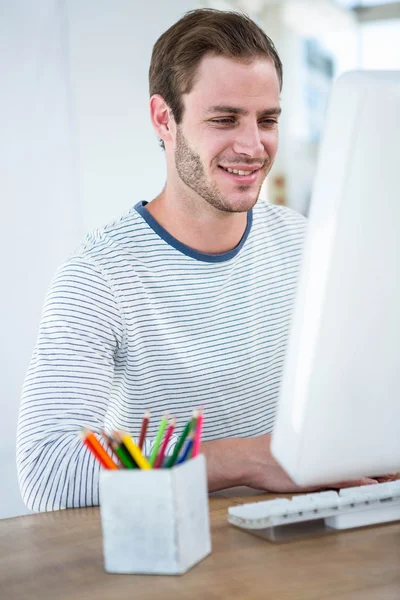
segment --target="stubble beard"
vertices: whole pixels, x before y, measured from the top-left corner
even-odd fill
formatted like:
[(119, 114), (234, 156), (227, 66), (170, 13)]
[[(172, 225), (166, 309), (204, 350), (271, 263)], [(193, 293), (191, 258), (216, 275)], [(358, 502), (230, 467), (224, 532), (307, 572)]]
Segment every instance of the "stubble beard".
[[(218, 210), (225, 212), (247, 212), (255, 205), (259, 196), (262, 182), (259, 187), (253, 201), (249, 201), (248, 195), (242, 202), (236, 200), (234, 205), (226, 198), (221, 193), (216, 184), (208, 181), (206, 175), (200, 156), (193, 151), (188, 144), (179, 126), (178, 125), (177, 132), (175, 155), (175, 164), (177, 172), (180, 178), (186, 185), (200, 196), (209, 204)], [(244, 192), (248, 191), (248, 185), (237, 186), (238, 192)], [(267, 174), (266, 172), (264, 180)]]

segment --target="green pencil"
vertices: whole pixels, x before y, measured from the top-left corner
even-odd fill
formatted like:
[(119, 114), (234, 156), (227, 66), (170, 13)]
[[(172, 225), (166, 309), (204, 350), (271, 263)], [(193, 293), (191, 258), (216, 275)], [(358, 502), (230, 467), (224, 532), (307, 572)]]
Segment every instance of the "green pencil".
[(111, 444), (112, 444), (112, 448), (115, 453), (118, 457), (124, 466), (129, 469), (133, 469), (137, 466), (134, 462), (131, 456), (123, 443), (113, 440)]
[(163, 418), (161, 419), (156, 438), (154, 445), (149, 458), (149, 464), (153, 467), (156, 461), (157, 456), (162, 440), (166, 427), (168, 423), (168, 414), (165, 414)]
[[(194, 409), (191, 421), (190, 429), (190, 433), (191, 433), (195, 434), (197, 426), (198, 419), (198, 415), (199, 411)], [(189, 454), (187, 458), (191, 458), (193, 453), (193, 443), (192, 446), (189, 452)]]
[(179, 440), (176, 445), (174, 449), (173, 453), (169, 458), (166, 464), (166, 468), (170, 468), (170, 467), (174, 466), (175, 463), (178, 457), (180, 451), (183, 445), (185, 440), (191, 429), (192, 424), (192, 420), (193, 419), (189, 420), (184, 429)]
[(191, 431), (195, 431), (196, 430), (198, 415), (198, 410), (194, 410), (192, 416), (192, 418), (190, 422), (190, 429)]

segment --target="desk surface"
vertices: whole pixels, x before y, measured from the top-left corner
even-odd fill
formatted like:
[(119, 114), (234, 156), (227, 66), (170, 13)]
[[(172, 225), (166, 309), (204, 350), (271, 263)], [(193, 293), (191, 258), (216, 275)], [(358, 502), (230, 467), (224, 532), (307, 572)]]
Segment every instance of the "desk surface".
[(32, 515), (0, 521), (0, 600), (104, 600), (118, 599), (163, 600), (195, 599), (226, 600), (250, 599), (297, 600), (329, 599), (348, 600), (400, 600), (400, 523), (382, 525), (355, 530), (331, 533), (325, 536), (276, 544), (262, 539), (227, 524), (227, 508), (231, 505), (268, 498), (272, 495), (243, 496), (232, 490), (214, 495), (210, 499), (213, 553), (183, 576), (147, 576), (106, 574), (103, 568), (100, 516), (98, 508), (78, 509)]

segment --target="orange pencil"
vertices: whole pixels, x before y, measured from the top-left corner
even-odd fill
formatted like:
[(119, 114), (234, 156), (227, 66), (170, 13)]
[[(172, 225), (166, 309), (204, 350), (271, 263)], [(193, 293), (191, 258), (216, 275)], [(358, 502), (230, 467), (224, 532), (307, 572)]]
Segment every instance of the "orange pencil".
[(203, 423), (204, 417), (203, 413), (203, 409), (201, 408), (198, 415), (196, 427), (195, 436), (193, 444), (192, 456), (193, 458), (197, 456), (199, 454), (201, 438)]
[(140, 435), (138, 445), (141, 451), (142, 450), (148, 426), (150, 415), (150, 410), (146, 410), (143, 418)]
[(160, 468), (162, 465), (166, 450), (169, 441), (172, 435), (175, 425), (176, 420), (173, 418), (171, 420), (167, 430), (161, 447), (153, 468)]
[(107, 453), (101, 445), (93, 433), (87, 429), (83, 427), (81, 434), (81, 439), (85, 445), (102, 465), (106, 469), (118, 470), (118, 466), (116, 464)]

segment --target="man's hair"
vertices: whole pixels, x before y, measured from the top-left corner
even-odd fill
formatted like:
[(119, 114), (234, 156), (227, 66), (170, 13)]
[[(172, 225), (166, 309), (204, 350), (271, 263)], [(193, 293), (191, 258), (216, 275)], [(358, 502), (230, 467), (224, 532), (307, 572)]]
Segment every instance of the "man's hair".
[[(188, 12), (164, 33), (160, 37), (155, 44), (153, 49), (149, 73), (150, 96), (160, 94), (171, 109), (175, 122), (181, 124), (184, 107), (182, 97), (193, 89), (199, 65), (205, 54), (226, 57), (243, 63), (250, 63), (256, 59), (268, 59), (274, 62), (281, 88), (283, 79), (282, 64), (272, 41), (255, 22), (246, 15), (241, 13), (211, 9), (196, 9)], [(160, 140), (161, 145), (164, 149), (164, 142)]]

